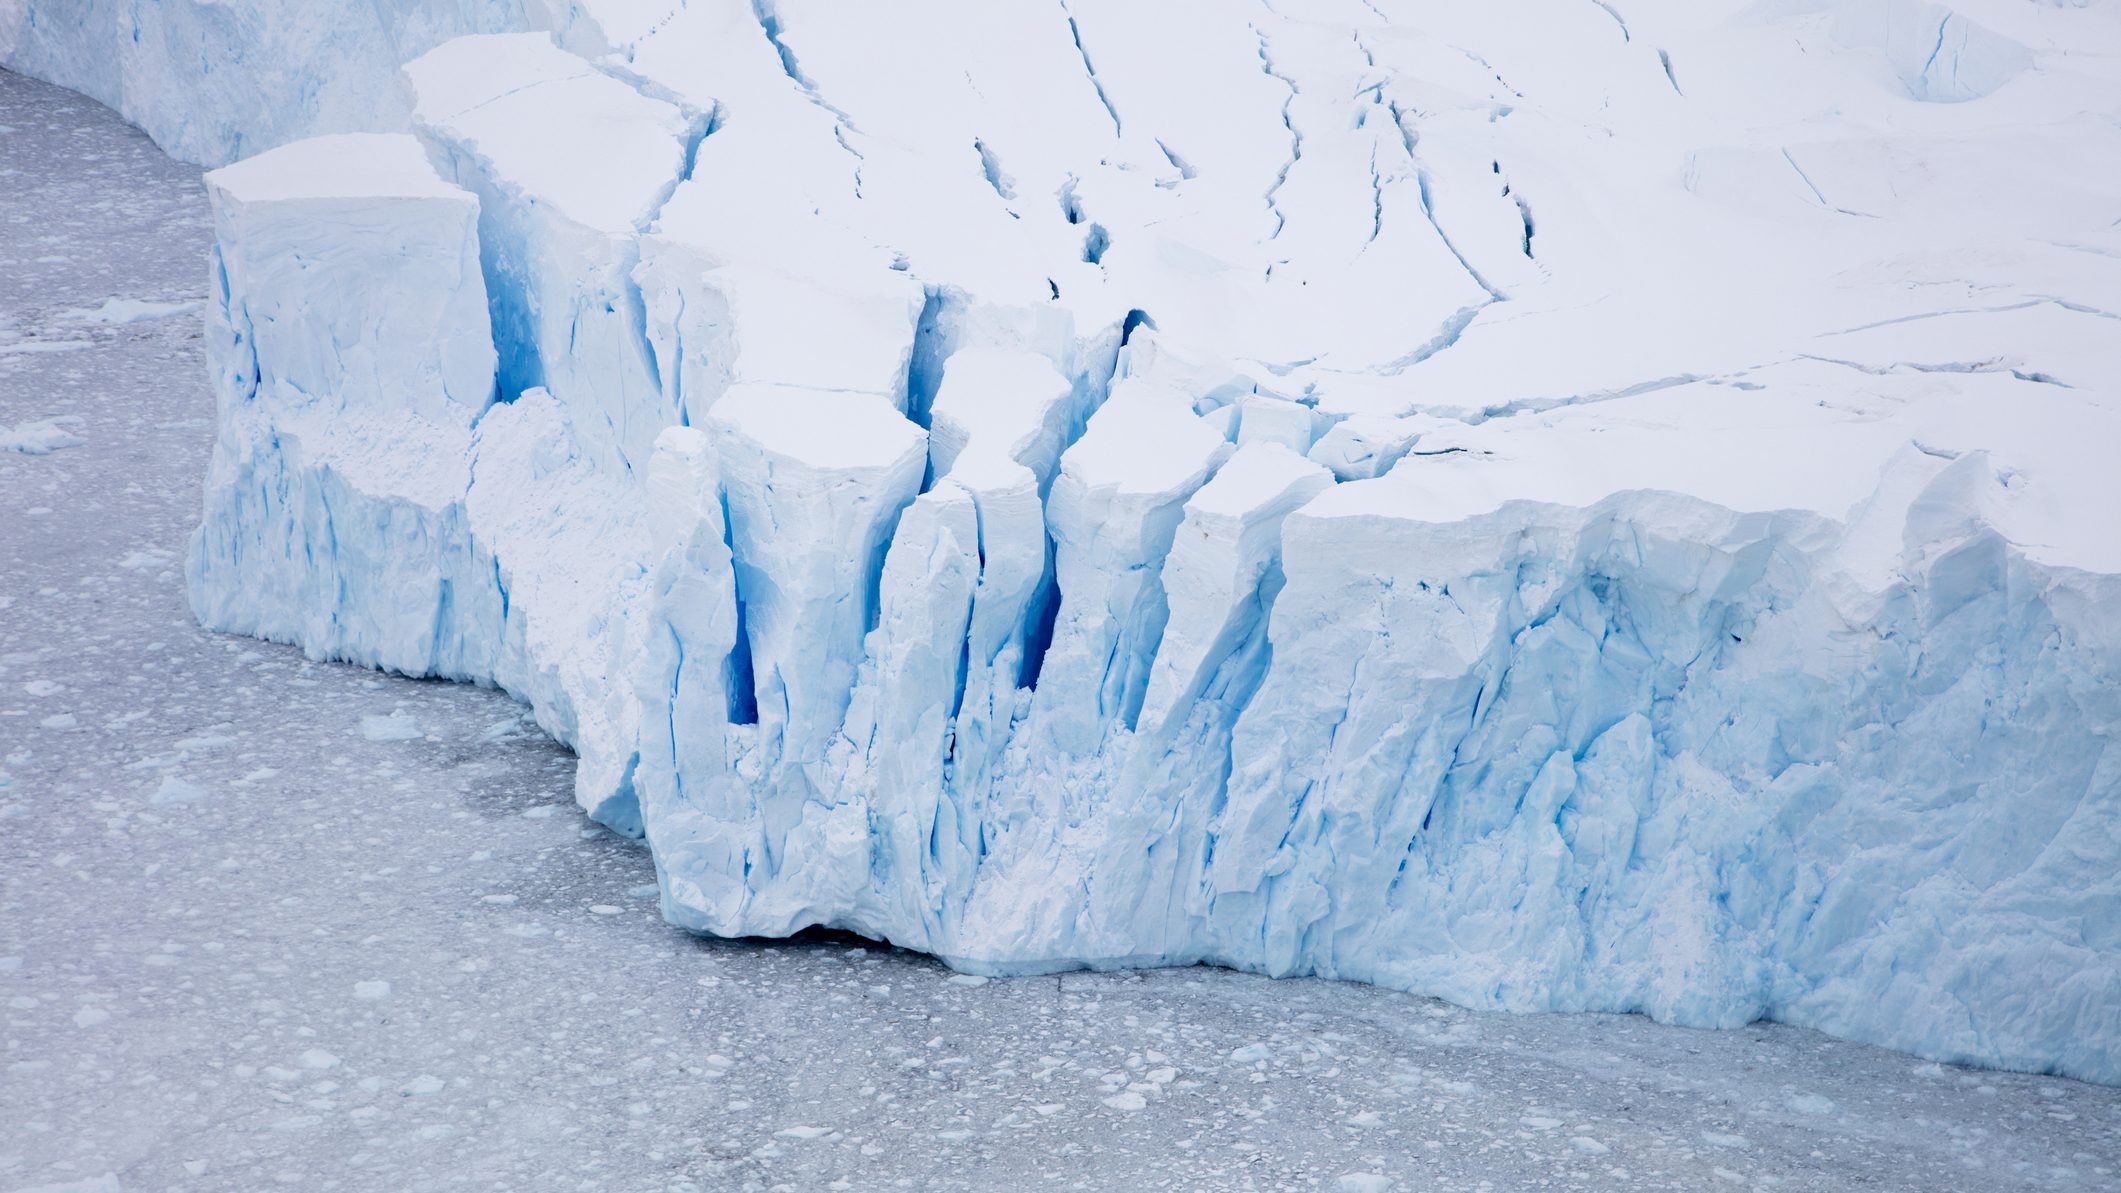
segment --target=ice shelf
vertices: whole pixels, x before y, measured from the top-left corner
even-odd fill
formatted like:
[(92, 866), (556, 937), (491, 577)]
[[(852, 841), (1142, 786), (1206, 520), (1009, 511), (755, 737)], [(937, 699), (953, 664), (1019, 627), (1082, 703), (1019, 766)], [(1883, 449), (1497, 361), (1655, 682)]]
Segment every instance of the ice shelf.
[[(179, 154), (229, 165), (209, 175), (218, 240), (210, 321), (221, 430), (189, 580), (203, 622), (369, 666), (504, 686), (579, 753), (581, 805), (654, 849), (670, 919), (723, 935), (846, 927), (988, 974), (1195, 962), (1368, 981), (1489, 1009), (1630, 1011), (1706, 1027), (1770, 1017), (1933, 1057), (2121, 1082), (2121, 396), (2121, 15), (2112, 7), (1834, 0), (1797, 4), (1346, 5), (1296, 16), (1214, 2), (854, 7), (639, 0), (378, 11), (332, 26), (290, 1), (256, 24), (216, 23), (192, 0), (153, 10), (165, 36), (141, 42), (105, 10), (31, 0), (0, 16), (0, 60), (115, 102)], [(208, 77), (188, 43), (244, 65)]]

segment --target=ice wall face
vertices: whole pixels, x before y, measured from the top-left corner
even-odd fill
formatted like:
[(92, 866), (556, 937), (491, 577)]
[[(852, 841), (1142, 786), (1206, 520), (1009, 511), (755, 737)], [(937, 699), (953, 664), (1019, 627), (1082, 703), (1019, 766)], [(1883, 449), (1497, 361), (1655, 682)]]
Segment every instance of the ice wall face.
[(476, 423), (492, 401), (494, 364), (478, 257), (476, 200), (437, 178), (416, 143), (402, 135), (350, 134), (299, 142), (214, 174), (211, 186), (217, 229), (209, 342), (219, 399), (220, 435), (208, 485), (208, 514), (190, 560), (194, 605), (204, 622), (298, 643), (312, 653), (413, 673), (473, 678), (495, 674), (504, 604), (492, 563), (472, 542), (466, 513)]
[[(1933, 511), (1996, 481), (1987, 460), (1900, 460), (1889, 496), (1863, 520), (1902, 535), (1901, 573), (1880, 589), (1843, 570), (1849, 530), (1805, 516), (1736, 514), (1671, 495), (1619, 495), (1583, 509), (1514, 503), (1450, 529), (1394, 527), (1357, 485), (1292, 515), (1276, 627), (1315, 627), (1277, 639), (1276, 650), (1333, 662), (1329, 676), (1275, 666), (1235, 733), (1229, 803), (1208, 886), (1237, 941), (1262, 936), (1270, 970), (1339, 972), (1499, 1006), (1625, 1006), (1680, 1021), (1731, 1024), (1766, 1015), (1842, 1029), (1884, 1007), (1924, 1034), (1921, 1050), (1963, 1054), (1988, 1047), (2008, 1064), (2040, 1066), (2034, 1041), (2107, 1039), (2115, 1004), (2112, 966), (2090, 939), (2034, 928), (2023, 898), (2057, 899), (2072, 923), (2106, 923), (2111, 869), (2082, 851), (2111, 828), (2112, 757), (2103, 740), (2059, 747), (2038, 708), (2097, 725), (2115, 716), (2115, 649), (2090, 641), (2116, 593), (2113, 581), (2030, 565), (1979, 524), (1923, 525)], [(2040, 975), (2015, 995), (2008, 1025), (1983, 1021), (1958, 1000), (2002, 966)], [(1432, 941), (1432, 949), (1384, 960), (1369, 939)], [(1334, 617), (1352, 601), (1374, 617)], [(1378, 838), (1412, 844), (1380, 856)]]
[(1909, 4), (1373, 6), (1288, 16), (1216, 5), (819, 7), (647, 2), (531, 7), (528, 32), (442, 43), (404, 68), (411, 135), (295, 144), (215, 174), (222, 437), (191, 577), (202, 620), (368, 664), (503, 685), (581, 753), (580, 802), (654, 850), (670, 919), (716, 934), (846, 926), (992, 973), (1195, 961), (1360, 979), (1507, 1010), (1613, 1009), (1710, 1026), (1769, 1016), (1939, 1057), (2121, 1080), (2121, 497), (2106, 456), (2121, 437), (2121, 283), (2110, 186), (2121, 165), (2114, 82), (2060, 47), (2121, 46), (2106, 10)]

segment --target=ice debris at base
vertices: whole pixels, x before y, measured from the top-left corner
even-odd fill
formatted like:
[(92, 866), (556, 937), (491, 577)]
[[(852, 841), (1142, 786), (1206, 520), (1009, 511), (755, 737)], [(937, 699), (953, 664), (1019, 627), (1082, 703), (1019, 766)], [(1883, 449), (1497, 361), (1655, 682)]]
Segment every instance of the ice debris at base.
[(200, 313), (204, 304), (196, 300), (164, 301), (124, 298), (113, 296), (96, 308), (84, 308), (66, 312), (64, 317), (84, 323), (114, 326), (128, 325)]
[[(2105, 7), (1835, 0), (1779, 4), (1326, 5), (1304, 15), (1223, 3), (861, 6), (649, 1), (442, 7), (318, 26), (284, 2), (260, 29), (211, 25), (194, 2), (160, 6), (165, 38), (109, 52), (119, 31), (37, 0), (0, 31), (0, 59), (119, 100), (177, 151), (219, 160), (325, 129), (209, 175), (219, 235), (210, 313), (222, 428), (189, 579), (203, 621), (379, 668), (501, 685), (579, 753), (581, 805), (654, 849), (667, 916), (697, 931), (775, 935), (822, 923), (889, 939), (982, 975), (1191, 961), (1349, 978), (1510, 1010), (1626, 1009), (1707, 1027), (1767, 1016), (1934, 1057), (2121, 1081), (2121, 532), (2121, 235), (2112, 222), (2121, 163), (2121, 10)], [(198, 79), (176, 33), (246, 42), (241, 72)]]
[(62, 415), (48, 418), (26, 421), (12, 426), (0, 425), (0, 449), (26, 455), (48, 455), (55, 451), (83, 445), (88, 441), (74, 432), (82, 421), (79, 416)]

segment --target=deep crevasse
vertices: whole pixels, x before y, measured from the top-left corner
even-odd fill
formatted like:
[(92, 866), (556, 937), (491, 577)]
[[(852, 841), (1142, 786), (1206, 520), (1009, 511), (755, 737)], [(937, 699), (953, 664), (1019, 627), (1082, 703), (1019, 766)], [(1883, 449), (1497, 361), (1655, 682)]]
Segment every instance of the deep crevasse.
[[(843, 925), (988, 973), (1194, 961), (1359, 979), (1496, 1008), (1634, 1010), (1702, 1026), (1769, 1016), (1940, 1058), (2121, 1079), (2121, 531), (2114, 526), (2120, 281), (2102, 180), (2121, 159), (2111, 86), (2054, 49), (2121, 34), (2103, 11), (1956, 12), (1909, 1), (1796, 7), (1759, 26), (1686, 5), (1631, 6), (1626, 38), (1596, 6), (1531, 3), (1520, 13), (1355, 7), (1297, 22), (1264, 9), (935, 5), (916, 14), (646, 2), (412, 18), (373, 36), (269, 7), (248, 44), (359, 42), (332, 73), (241, 80), (245, 93), (370, 94), (415, 50), (380, 133), (297, 141), (210, 176), (218, 229), (212, 326), (221, 433), (189, 576), (202, 621), (375, 667), (502, 685), (579, 752), (582, 805), (654, 849), (671, 920), (725, 935)], [(0, 39), (8, 63), (72, 79), (110, 32), (33, 5)], [(125, 50), (97, 90), (212, 115), (230, 81), (182, 78), (173, 51)], [(207, 141), (155, 129), (193, 156), (228, 157), (329, 120), (321, 105)], [(1948, 77), (1903, 60), (1916, 24), (1963, 29)]]

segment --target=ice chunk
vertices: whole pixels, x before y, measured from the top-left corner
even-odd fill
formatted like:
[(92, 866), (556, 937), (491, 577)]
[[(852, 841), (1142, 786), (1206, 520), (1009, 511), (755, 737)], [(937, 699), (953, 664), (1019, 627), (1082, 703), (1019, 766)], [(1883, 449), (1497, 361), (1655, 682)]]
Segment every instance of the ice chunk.
[(1238, 413), (1237, 442), (1240, 447), (1255, 444), (1280, 444), (1299, 454), (1309, 451), (1314, 441), (1314, 413), (1301, 404), (1261, 394), (1247, 394), (1237, 401)]
[(1339, 480), (1371, 479), (1382, 475), (1401, 459), (1419, 437), (1422, 419), (1356, 415), (1337, 421), (1305, 449), (1309, 459), (1328, 467)]
[(28, 455), (47, 455), (55, 451), (83, 445), (88, 441), (74, 432), (83, 420), (78, 416), (62, 415), (44, 419), (24, 421), (11, 428), (0, 424), (0, 449)]
[(747, 818), (753, 812), (750, 794), (732, 773), (728, 738), (733, 708), (751, 704), (750, 676), (732, 657), (741, 632), (714, 445), (700, 429), (678, 426), (661, 432), (650, 464), (647, 496), (651, 551), (656, 560), (636, 679), (641, 706), (665, 710), (640, 722), (640, 765), (636, 776), (643, 827), (652, 848), (668, 862), (658, 872), (672, 890), (667, 906), (686, 908), (704, 928), (737, 922), (736, 906), (717, 908), (708, 888), (724, 888), (732, 871), (741, 873), (741, 846), (717, 831), (718, 826)]
[(367, 715), (362, 717), (359, 728), (362, 737), (372, 742), (389, 742), (419, 739), (422, 735), (421, 728), (410, 714), (401, 709), (387, 715)]
[(404, 135), (348, 134), (297, 142), (208, 174), (216, 226), (216, 303), (236, 341), (223, 356), (229, 395), (293, 412), (321, 402), (329, 414), (408, 411), (431, 422), (464, 427), (492, 401), (493, 350), (484, 325), (485, 288), (476, 270), (478, 200), (439, 177), (416, 141)]
[(1061, 605), (1036, 698), (1042, 724), (1057, 748), (1087, 754), (1105, 728), (1134, 728), (1168, 610), (1159, 573), (1188, 500), (1230, 452), (1229, 444), (1196, 416), (1185, 393), (1132, 378), (1120, 383), (1092, 419), (1083, 438), (1065, 453), (1048, 507)]
[[(871, 813), (887, 828), (876, 862), (878, 880), (894, 904), (893, 919), (940, 934), (944, 907), (953, 896), (932, 897), (939, 890), (960, 898), (972, 887), (979, 844), (979, 821), (945, 785), (945, 771), (953, 756), (953, 725), (963, 699), (968, 656), (968, 630), (981, 571), (979, 517), (971, 493), (946, 479), (906, 507), (883, 565), (877, 626), (869, 635), (864, 666), (847, 715), (845, 734), (853, 753), (845, 785), (870, 792)], [(957, 848), (940, 848), (934, 838), (939, 833), (953, 837)]]
[(1332, 484), (1329, 472), (1278, 443), (1268, 442), (1241, 447), (1187, 503), (1164, 572), (1170, 615), (1149, 679), (1139, 722), (1145, 731), (1184, 711), (1213, 672), (1238, 644), (1259, 629), (1279, 584), (1282, 519)]
[(638, 271), (667, 404), (691, 419), (704, 419), (705, 411), (732, 385), (750, 382), (878, 394), (903, 411), (907, 404), (907, 376), (924, 295), (918, 283), (881, 265), (865, 269), (856, 264), (819, 276), (801, 276), (771, 266), (743, 261), (710, 267), (713, 256), (667, 232), (646, 239)]
[(409, 135), (350, 134), (299, 142), (207, 175), (217, 226), (208, 343), (223, 423), (207, 484), (207, 510), (187, 563), (194, 609), (210, 626), (296, 643), (315, 656), (353, 659), (410, 673), (470, 678), (494, 674), (502, 603), (492, 564), (471, 542), (463, 502), (471, 477), (471, 425), (492, 401), (494, 356), (487, 331), (486, 292), (478, 267), (477, 199), (440, 178)]
[[(125, 1193), (124, 1187), (117, 1173), (106, 1173), (89, 1178), (45, 1183), (17, 1188), (11, 1193)], [(48, 1062), (24, 1062), (41, 1064)]]
[(532, 389), (481, 419), (475, 446), (476, 473), (464, 504), (474, 541), (491, 559), (491, 575), (505, 602), (494, 629), (502, 636), (493, 679), (527, 699), (541, 727), (575, 749), (582, 759), (576, 774), (576, 800), (594, 817), (627, 834), (641, 831), (629, 778), (637, 750), (638, 700), (624, 679), (637, 654), (642, 606), (648, 598), (651, 542), (638, 484), (630, 474), (598, 468), (564, 405), (544, 389)]
[(683, 111), (648, 97), (557, 47), (545, 33), (459, 37), (406, 64), (404, 74), (415, 95), (414, 126), (461, 183), (481, 196), (481, 236), (503, 395), (544, 386), (565, 406), (585, 448), (621, 466), (645, 467), (656, 432), (678, 419), (662, 392), (655, 359), (645, 335), (643, 296), (630, 275), (640, 253), (635, 239), (685, 173), (688, 149), (697, 131)]
[(176, 776), (166, 776), (148, 798), (150, 803), (159, 806), (167, 806), (194, 803), (206, 798), (208, 793), (204, 788)]
[(98, 307), (68, 313), (81, 322), (105, 325), (127, 325), (195, 314), (203, 310), (205, 303), (197, 300), (183, 300), (171, 302), (111, 297)]
[(948, 357), (932, 406), (930, 423), (933, 470), (937, 476), (949, 475), (961, 454), (971, 450), (1010, 460), (1031, 470), (1043, 486), (1051, 483), (1072, 415), (1073, 386), (1046, 357), (1032, 352), (970, 346)]
[[(839, 741), (861, 666), (865, 636), (878, 619), (880, 572), (903, 508), (913, 500), (925, 471), (926, 435), (880, 396), (747, 384), (732, 387), (711, 410), (708, 424), (727, 510), (736, 607), (742, 620), (728, 674), (735, 720), (757, 721), (745, 734), (747, 783), (702, 766), (714, 744), (681, 738), (668, 784), (683, 798), (665, 798), (663, 776), (644, 779), (653, 798), (642, 806), (649, 835), (669, 857), (706, 862), (665, 871), (665, 908), (680, 922), (727, 933), (763, 923), (777, 933), (846, 916), (868, 882), (870, 867), (866, 808), (828, 783), (828, 750)], [(703, 642), (709, 666), (722, 641), (720, 623), (710, 620)], [(643, 769), (663, 767), (659, 732)], [(711, 711), (689, 722), (713, 731)], [(688, 649), (679, 626), (672, 650)], [(712, 574), (705, 596), (720, 600)], [(903, 599), (902, 585), (894, 585), (894, 610)]]
[(710, 412), (709, 427), (718, 451), (735, 558), (736, 593), (744, 613), (763, 748), (769, 763), (795, 767), (818, 760), (843, 716), (862, 652), (862, 640), (876, 612), (879, 571), (900, 512), (916, 493), (925, 470), (926, 435), (880, 396), (753, 384), (733, 387)]

